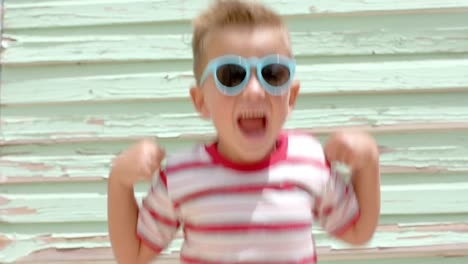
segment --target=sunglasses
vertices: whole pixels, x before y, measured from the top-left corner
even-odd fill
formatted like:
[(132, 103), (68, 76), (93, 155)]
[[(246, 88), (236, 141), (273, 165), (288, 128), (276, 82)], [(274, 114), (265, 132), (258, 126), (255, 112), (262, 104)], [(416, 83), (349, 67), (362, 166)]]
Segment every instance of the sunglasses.
[(289, 89), (295, 72), (295, 62), (293, 59), (276, 54), (258, 58), (254, 57), (249, 59), (235, 55), (227, 55), (216, 58), (209, 62), (202, 75), (200, 83), (201, 86), (211, 73), (212, 74), (217, 88), (225, 95), (232, 96), (239, 94), (250, 80), (251, 72), (251, 68), (255, 67), (258, 80), (264, 89), (271, 95), (281, 95)]

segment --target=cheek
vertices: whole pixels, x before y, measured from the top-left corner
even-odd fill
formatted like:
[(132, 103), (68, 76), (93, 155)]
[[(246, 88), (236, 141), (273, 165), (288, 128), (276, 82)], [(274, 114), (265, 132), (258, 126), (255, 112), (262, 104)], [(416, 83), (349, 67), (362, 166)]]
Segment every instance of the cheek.
[(279, 113), (286, 113), (288, 112), (289, 104), (289, 97), (288, 95), (284, 95), (282, 96), (272, 97), (272, 103), (274, 111), (276, 111)]
[(214, 92), (207, 96), (206, 101), (207, 99), (207, 103), (210, 113), (210, 114), (214, 122), (224, 122), (228, 119), (232, 117), (234, 101), (233, 98), (229, 97), (223, 95), (218, 92)]
[(281, 97), (272, 98), (271, 102), (272, 106), (272, 111), (273, 113), (275, 126), (281, 126), (285, 121), (289, 113), (289, 109), (288, 96), (279, 96)]

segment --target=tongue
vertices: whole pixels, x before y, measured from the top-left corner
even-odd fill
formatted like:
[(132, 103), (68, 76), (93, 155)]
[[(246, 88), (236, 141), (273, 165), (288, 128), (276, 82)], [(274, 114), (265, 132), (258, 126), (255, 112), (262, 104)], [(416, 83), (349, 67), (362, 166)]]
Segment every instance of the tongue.
[(265, 125), (264, 118), (241, 118), (239, 121), (239, 126), (243, 132), (248, 134), (262, 132), (264, 129)]

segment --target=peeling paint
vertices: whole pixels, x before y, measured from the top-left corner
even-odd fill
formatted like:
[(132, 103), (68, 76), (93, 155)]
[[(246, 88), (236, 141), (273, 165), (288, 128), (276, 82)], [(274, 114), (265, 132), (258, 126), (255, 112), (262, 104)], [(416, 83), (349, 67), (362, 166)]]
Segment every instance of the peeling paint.
[[(36, 3), (7, 3), (7, 7), (11, 8), (10, 12), (6, 12), (5, 23), (8, 29), (15, 29), (29, 27), (38, 28), (42, 27), (93, 26), (100, 24), (164, 22), (173, 20), (186, 21), (199, 12), (207, 3), (203, 0), (195, 0), (189, 3), (183, 2), (159, 1), (157, 5), (149, 1), (139, 1), (135, 3), (129, 0), (121, 1), (113, 1), (112, 7), (115, 12), (106, 12), (109, 5), (107, 1), (102, 0), (95, 2), (71, 3), (65, 2), (47, 1)], [(315, 1), (314, 8), (318, 16), (347, 15), (361, 15), (366, 12), (383, 14), (388, 13), (403, 13), (407, 12), (420, 13), (429, 11), (436, 13), (447, 9), (452, 12), (461, 9), (468, 8), (467, 0), (419, 0), (402, 2), (397, 5), (390, 1), (362, 1), (356, 0), (348, 1), (345, 5), (341, 0)], [(298, 15), (296, 16), (310, 15), (308, 8), (310, 2), (306, 0), (297, 1), (294, 5), (285, 5), (284, 0), (266, 0), (265, 2), (270, 5), (281, 14), (287, 16)], [(78, 16), (74, 13), (69, 12), (71, 7), (76, 13), (87, 14), (86, 16)], [(184, 12), (180, 12), (182, 4)]]
[(12, 243), (12, 241), (6, 237), (0, 234), (0, 252)]
[(4, 197), (0, 196), (0, 206), (2, 206), (7, 204), (11, 201), (10, 200)]
[(89, 120), (88, 118), (87, 123), (93, 125), (97, 125), (101, 126), (105, 125), (105, 120), (92, 118), (90, 119)]
[(33, 215), (37, 214), (37, 211), (34, 209), (29, 208), (24, 206), (25, 207), (8, 208), (4, 209), (0, 208), (0, 215), (6, 216), (11, 215)]

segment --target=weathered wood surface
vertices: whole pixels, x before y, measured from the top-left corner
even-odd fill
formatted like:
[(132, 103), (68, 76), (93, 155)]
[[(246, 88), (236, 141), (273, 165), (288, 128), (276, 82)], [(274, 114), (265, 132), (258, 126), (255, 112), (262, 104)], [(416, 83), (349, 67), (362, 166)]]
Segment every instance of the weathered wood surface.
[[(210, 1), (126, 0), (73, 1), (65, 0), (6, 0), (1, 59), (0, 126), (0, 262), (37, 263), (113, 263), (106, 227), (106, 179), (112, 157), (137, 139), (146, 136), (156, 137), (170, 152), (201, 140), (208, 140), (214, 132), (213, 127), (196, 116), (188, 98), (188, 89), (192, 82), (189, 20)], [(343, 127), (360, 127), (376, 135), (381, 152), (382, 173), (382, 213), (379, 229), (372, 242), (361, 248), (350, 248), (332, 239), (315, 227), (312, 232), (316, 235), (321, 263), (337, 264), (372, 263), (434, 263), (461, 264), (468, 260), (468, 0), (363, 1), (353, 0), (286, 1), (266, 0), (285, 17), (291, 32), (302, 88), (296, 111), (285, 127), (302, 129), (313, 133), (323, 141), (332, 130)], [(157, 263), (176, 263), (181, 241), (180, 235)], [(137, 186), (138, 197), (145, 193), (147, 185)]]

